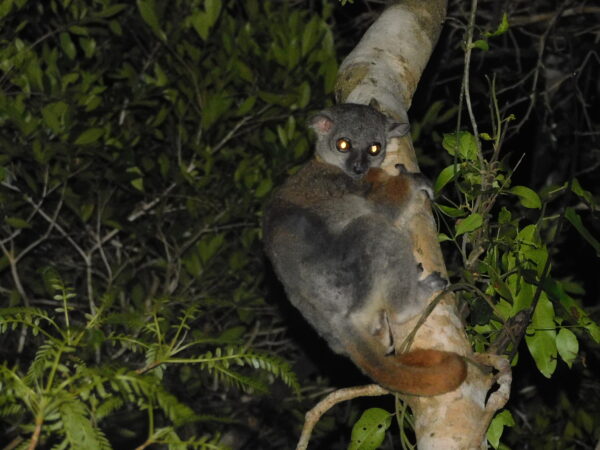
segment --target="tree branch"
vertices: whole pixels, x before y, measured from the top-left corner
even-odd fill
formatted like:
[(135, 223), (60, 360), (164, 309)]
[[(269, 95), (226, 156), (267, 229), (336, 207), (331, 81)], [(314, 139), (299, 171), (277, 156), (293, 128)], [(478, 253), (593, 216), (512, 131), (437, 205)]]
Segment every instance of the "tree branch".
[(378, 396), (390, 394), (389, 391), (376, 384), (342, 389), (335, 391), (328, 395), (318, 403), (309, 411), (305, 414), (305, 421), (301, 436), (297, 445), (296, 450), (305, 450), (308, 446), (309, 440), (315, 425), (326, 412), (338, 403), (360, 397), (371, 396)]

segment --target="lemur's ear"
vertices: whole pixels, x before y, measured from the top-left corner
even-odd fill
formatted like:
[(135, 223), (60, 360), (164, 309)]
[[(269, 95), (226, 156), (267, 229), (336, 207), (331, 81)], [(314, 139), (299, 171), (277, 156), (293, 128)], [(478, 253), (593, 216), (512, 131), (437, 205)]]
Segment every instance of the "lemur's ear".
[(329, 133), (333, 127), (334, 122), (327, 110), (325, 110), (318, 113), (309, 120), (309, 126), (319, 135), (325, 135)]
[[(410, 128), (409, 124), (405, 123), (395, 122), (388, 117), (387, 135), (391, 138), (405, 136), (409, 132)], [(381, 108), (379, 102), (374, 98), (372, 98), (369, 103), (369, 106), (381, 112)]]
[(378, 101), (374, 98), (371, 98), (371, 99), (368, 105), (369, 106), (374, 109), (375, 109), (380, 112), (381, 112), (381, 108)]
[(407, 123), (394, 122), (390, 121), (388, 125), (387, 133), (389, 137), (400, 137), (404, 136), (408, 133), (410, 129), (410, 125)]

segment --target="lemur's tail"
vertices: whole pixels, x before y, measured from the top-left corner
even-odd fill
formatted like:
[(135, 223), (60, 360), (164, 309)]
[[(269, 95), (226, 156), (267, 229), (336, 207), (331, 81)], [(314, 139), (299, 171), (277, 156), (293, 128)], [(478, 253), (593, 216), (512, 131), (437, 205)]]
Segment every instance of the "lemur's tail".
[(459, 387), (466, 377), (467, 373), (467, 368), (464, 358), (455, 353), (429, 349), (416, 349), (402, 355), (385, 355), (383, 351), (375, 352), (367, 342), (357, 346), (355, 342), (346, 346), (346, 350), (353, 361), (360, 369), (377, 383), (386, 388), (401, 393), (425, 396), (432, 396), (445, 393), (454, 390)]

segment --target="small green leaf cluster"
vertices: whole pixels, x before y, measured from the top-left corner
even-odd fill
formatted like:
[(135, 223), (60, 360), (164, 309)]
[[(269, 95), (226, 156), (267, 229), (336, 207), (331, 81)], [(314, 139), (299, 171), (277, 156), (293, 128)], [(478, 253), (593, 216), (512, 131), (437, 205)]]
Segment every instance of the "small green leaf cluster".
[[(460, 203), (452, 201), (450, 194), (437, 204), (442, 215), (456, 220), (452, 233), (440, 233), (440, 240), (453, 242), (460, 253), (466, 269), (461, 279), (477, 289), (463, 295), (472, 306), (473, 334), (477, 351), (484, 351), (491, 345), (509, 320), (521, 312), (534, 308), (526, 339), (528, 347), (539, 369), (545, 376), (550, 377), (556, 368), (557, 354), (570, 366), (577, 354), (577, 337), (570, 327), (574, 327), (577, 332), (586, 332), (595, 342), (600, 342), (600, 328), (592, 321), (573, 296), (572, 285), (551, 277), (551, 265), (548, 243), (543, 240), (550, 220), (543, 214), (557, 199), (556, 194), (543, 198), (526, 186), (511, 186), (512, 174), (498, 159), (499, 133), (494, 139), (485, 134), (479, 139), (467, 131), (445, 134), (442, 145), (455, 161), (439, 173), (434, 186), (438, 193), (452, 181), (459, 194)], [(516, 199), (528, 213), (527, 220), (513, 205)], [(482, 142), (490, 142), (493, 148), (488, 152), (479, 150)], [(570, 189), (582, 199), (582, 189)], [(568, 190), (566, 184), (561, 191)]]
[(502, 18), (496, 30), (492, 32), (482, 32), (482, 38), (474, 41), (470, 44), (471, 48), (477, 48), (485, 51), (489, 51), (489, 44), (488, 39), (494, 37), (502, 35), (508, 31), (509, 28), (508, 15), (506, 12), (502, 15)]
[[(498, 351), (514, 356), (513, 364), (517, 364), (518, 356), (517, 348), (523, 331), (527, 348), (541, 374), (548, 378), (552, 377), (560, 359), (569, 367), (579, 358), (580, 340), (587, 339), (600, 344), (600, 327), (582, 306), (578, 298), (582, 291), (576, 283), (552, 275), (553, 260), (561, 258), (553, 246), (558, 230), (568, 221), (597, 251), (597, 240), (591, 235), (574, 209), (563, 205), (569, 201), (586, 202), (592, 210), (596, 208), (593, 197), (582, 188), (577, 179), (539, 194), (529, 187), (512, 184), (516, 169), (506, 168), (506, 162), (500, 159), (503, 131), (513, 118), (497, 119), (492, 134), (482, 133), (478, 136), (464, 130), (444, 135), (442, 145), (453, 162), (441, 171), (434, 184), (435, 191), (441, 196), (437, 204), (442, 219), (446, 221), (446, 231), (439, 234), (440, 241), (450, 243), (461, 259), (463, 268), (455, 273), (463, 287), (459, 297), (469, 305), (469, 330), (473, 345), (477, 352)], [(494, 420), (488, 438), (496, 449), (503, 427), (514, 425), (512, 417), (505, 413)], [(521, 328), (523, 319), (527, 329)]]

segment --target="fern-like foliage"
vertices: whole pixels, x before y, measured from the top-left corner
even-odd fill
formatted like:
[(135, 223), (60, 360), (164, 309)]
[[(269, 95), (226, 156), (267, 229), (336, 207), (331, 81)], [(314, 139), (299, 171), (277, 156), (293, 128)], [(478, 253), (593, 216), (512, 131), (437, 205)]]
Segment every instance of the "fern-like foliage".
[(19, 325), (23, 325), (29, 328), (35, 337), (39, 333), (45, 334), (48, 338), (53, 336), (47, 333), (47, 324), (56, 331), (60, 331), (60, 327), (51, 317), (49, 313), (39, 308), (25, 307), (11, 307), (9, 308), (0, 308), (0, 333), (6, 333), (10, 331), (15, 331)]
[[(208, 415), (197, 412), (167, 389), (162, 375), (172, 367), (196, 367), (213, 379), (213, 387), (234, 388), (250, 392), (267, 392), (267, 385), (278, 378), (297, 392), (300, 386), (287, 362), (277, 357), (232, 344), (214, 347), (215, 343), (228, 342), (228, 338), (215, 339), (187, 338), (196, 308), (187, 309), (171, 327), (164, 326), (156, 311), (148, 316), (148, 325), (137, 327), (129, 333), (102, 334), (101, 327), (108, 315), (104, 302), (93, 314), (85, 314), (84, 321), (70, 304), (77, 299), (56, 273), (47, 272), (44, 279), (54, 292), (54, 314), (34, 308), (0, 308), (0, 331), (6, 332), (22, 327), (37, 337), (38, 345), (27, 366), (9, 367), (6, 363), (0, 366), (0, 421), (18, 423), (15, 432), (30, 449), (42, 442), (57, 444), (53, 448), (66, 449), (106, 450), (113, 448), (102, 426), (116, 414), (134, 410), (147, 415), (148, 437), (142, 448), (154, 444), (162, 444), (174, 449), (181, 448), (215, 449), (220, 447), (218, 434), (197, 437), (191, 436), (181, 437), (179, 430), (182, 425), (206, 421)], [(85, 355), (99, 345), (120, 349), (121, 354), (129, 354), (134, 365), (100, 364)]]
[(247, 377), (233, 370), (232, 367), (249, 367), (266, 371), (273, 376), (280, 379), (291, 388), (298, 392), (299, 386), (295, 374), (285, 360), (268, 354), (258, 352), (235, 346), (227, 346), (223, 348), (219, 347), (213, 351), (209, 351), (195, 359), (205, 370), (214, 375), (216, 381), (235, 386), (244, 389), (254, 389), (265, 392), (266, 390), (265, 384), (252, 377)]
[(205, 437), (182, 440), (172, 427), (167, 427), (163, 428), (157, 429), (153, 436), (148, 440), (151, 442), (165, 445), (168, 445), (169, 449), (176, 450), (196, 449), (201, 450), (227, 450), (219, 442), (221, 436), (205, 436)]
[(61, 403), (59, 409), (60, 419), (65, 436), (64, 442), (66, 442), (70, 448), (77, 448), (93, 450), (106, 450), (112, 448), (106, 437), (102, 431), (93, 425), (90, 419), (90, 415), (87, 407), (82, 401), (72, 396), (67, 394)]

